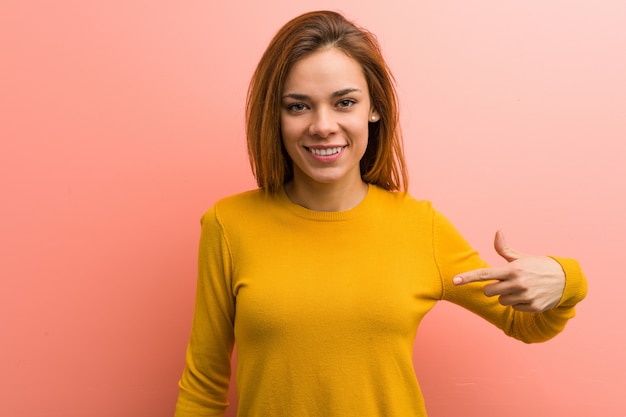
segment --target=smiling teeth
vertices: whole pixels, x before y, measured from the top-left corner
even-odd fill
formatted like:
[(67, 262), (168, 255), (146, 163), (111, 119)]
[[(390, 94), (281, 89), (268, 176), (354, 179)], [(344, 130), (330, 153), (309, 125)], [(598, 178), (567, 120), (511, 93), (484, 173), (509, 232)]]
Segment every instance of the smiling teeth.
[(335, 147), (333, 148), (318, 149), (310, 148), (309, 149), (310, 152), (316, 155), (323, 156), (327, 156), (336, 154), (340, 152), (344, 148), (340, 147)]

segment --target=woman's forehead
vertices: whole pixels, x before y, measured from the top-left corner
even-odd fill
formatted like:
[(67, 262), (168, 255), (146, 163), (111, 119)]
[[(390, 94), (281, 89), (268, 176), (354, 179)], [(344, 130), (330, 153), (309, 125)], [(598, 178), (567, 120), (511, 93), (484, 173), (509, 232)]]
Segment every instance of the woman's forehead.
[(346, 89), (362, 90), (368, 86), (360, 63), (337, 48), (330, 48), (314, 52), (298, 61), (292, 66), (285, 80), (283, 93), (303, 93), (302, 89), (312, 92), (322, 89), (326, 92), (334, 92)]

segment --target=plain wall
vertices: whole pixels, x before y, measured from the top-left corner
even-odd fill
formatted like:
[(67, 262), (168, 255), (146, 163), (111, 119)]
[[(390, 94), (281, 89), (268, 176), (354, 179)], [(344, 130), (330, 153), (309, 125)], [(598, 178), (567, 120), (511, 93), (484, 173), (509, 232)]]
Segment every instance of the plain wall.
[(488, 324), (458, 307), (442, 303), (426, 318), (416, 340), (415, 364), (431, 417), (626, 416), (626, 359), (624, 248), (626, 200), (626, 2), (621, 0), (585, 1), (319, 1), (312, 4), (289, 1), (34, 1), (2, 0), (0, 8), (0, 417), (46, 417), (171, 416), (192, 318), (200, 215), (221, 197), (255, 187), (247, 161), (243, 129), (244, 102), (248, 81), (266, 44), (283, 23), (304, 11), (326, 8), (338, 10), (376, 33), (397, 79), (413, 196), (431, 200), (492, 264), (502, 264), (492, 248), (493, 232), (503, 227), (511, 246), (525, 252), (578, 258), (589, 280), (590, 292), (564, 333), (546, 344), (528, 345), (509, 339)]

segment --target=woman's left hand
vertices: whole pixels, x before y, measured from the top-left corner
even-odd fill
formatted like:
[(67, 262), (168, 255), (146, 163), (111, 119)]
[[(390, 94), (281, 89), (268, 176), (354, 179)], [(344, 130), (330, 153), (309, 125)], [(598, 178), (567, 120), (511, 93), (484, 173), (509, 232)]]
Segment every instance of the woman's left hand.
[(508, 264), (499, 267), (485, 268), (469, 271), (458, 275), (453, 278), (454, 285), (462, 285), (477, 281), (495, 281), (484, 286), (484, 292), (487, 297), (499, 296), (499, 301), (502, 305), (510, 306), (519, 311), (536, 313), (545, 311), (556, 306), (561, 299), (565, 286), (565, 274), (559, 263), (550, 257), (526, 255), (508, 247), (501, 230), (495, 234), (494, 247), (498, 254), (508, 261)]

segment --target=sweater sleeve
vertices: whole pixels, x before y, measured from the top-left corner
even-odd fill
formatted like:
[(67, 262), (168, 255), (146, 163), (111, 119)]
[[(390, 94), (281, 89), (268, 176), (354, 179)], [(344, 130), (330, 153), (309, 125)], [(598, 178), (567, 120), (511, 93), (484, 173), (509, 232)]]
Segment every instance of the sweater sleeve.
[(186, 355), (186, 365), (179, 383), (179, 395), (176, 407), (175, 417), (220, 417), (224, 415), (228, 402), (228, 392), (231, 373), (231, 358), (234, 342), (234, 328), (235, 304), (231, 282), (231, 259), (228, 244), (214, 207), (203, 216), (198, 261), (198, 277), (194, 317), (190, 339)]
[(435, 211), (433, 229), (433, 240), (435, 259), (439, 269), (442, 282), (442, 298), (459, 305), (479, 315), (498, 327), (508, 335), (527, 343), (543, 342), (552, 338), (562, 331), (569, 319), (575, 316), (575, 305), (585, 297), (587, 290), (587, 284), (578, 262), (572, 259), (553, 257), (563, 268), (566, 278), (566, 283), (562, 299), (556, 307), (541, 313), (528, 313), (517, 311), (511, 307), (501, 305), (498, 301), (498, 297), (488, 297), (484, 295), (483, 289), (487, 282), (477, 282), (457, 287), (451, 282), (454, 276), (461, 273), (488, 266), (471, 247), (446, 218)]

